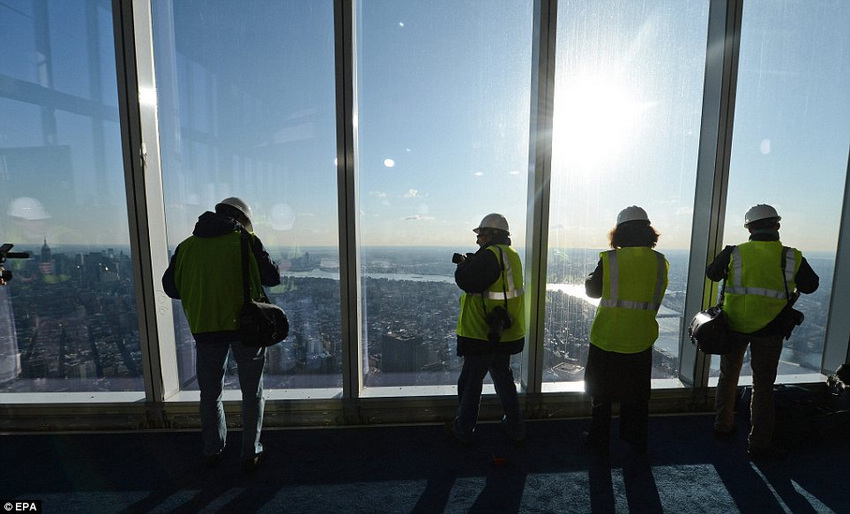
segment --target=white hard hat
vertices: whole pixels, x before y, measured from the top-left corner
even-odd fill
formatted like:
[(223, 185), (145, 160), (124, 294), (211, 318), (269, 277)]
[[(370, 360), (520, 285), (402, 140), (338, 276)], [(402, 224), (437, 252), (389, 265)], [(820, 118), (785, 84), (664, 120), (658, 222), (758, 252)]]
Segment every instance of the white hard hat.
[(250, 206), (243, 200), (237, 197), (229, 197), (219, 202), (216, 207), (220, 205), (226, 205), (234, 208), (241, 212), (247, 220), (244, 228), (250, 232), (253, 232), (252, 221), (252, 212)]
[(752, 207), (746, 212), (744, 226), (746, 229), (750, 223), (761, 220), (774, 218), (777, 222), (781, 219), (774, 207), (766, 204), (759, 204)]
[(491, 213), (484, 217), (477, 228), (473, 229), (476, 234), (480, 233), (481, 229), (495, 229), (503, 231), (509, 234), (509, 226), (507, 220), (503, 215), (496, 213)]
[(646, 221), (648, 224), (650, 221), (645, 210), (637, 206), (630, 206), (620, 211), (617, 217), (617, 225), (631, 221)]

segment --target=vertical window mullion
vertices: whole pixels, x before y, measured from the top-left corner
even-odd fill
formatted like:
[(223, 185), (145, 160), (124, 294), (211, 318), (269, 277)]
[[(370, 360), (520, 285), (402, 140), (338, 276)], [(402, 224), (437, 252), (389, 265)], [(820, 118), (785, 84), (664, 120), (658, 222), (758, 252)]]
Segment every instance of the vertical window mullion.
[[(850, 362), (850, 317), (846, 316), (850, 309), (850, 295), (842, 294), (832, 294), (827, 322), (822, 369), (822, 373), (832, 373), (841, 365)], [(845, 182), (844, 202), (841, 219), (841, 227), (836, 255), (836, 263), (832, 286), (832, 291), (846, 291), (850, 289), (850, 229), (850, 170), (850, 155), (848, 155), (848, 164)], [(827, 283), (822, 282), (820, 287), (826, 287)]]
[(119, 76), (122, 121), (125, 168), (133, 259), (139, 309), (139, 324), (143, 355), (147, 364), (145, 368), (146, 395), (149, 401), (158, 402), (171, 396), (179, 390), (174, 340), (172, 304), (162, 290), (159, 278), (168, 264), (164, 210), (161, 189), (161, 172), (159, 158), (159, 140), (155, 93), (156, 89), (153, 69), (152, 36), (149, 1), (124, 1), (116, 9), (116, 19), (120, 22), (121, 38), (118, 60), (124, 76)]
[[(688, 293), (685, 304), (685, 319), (712, 303), (717, 291), (716, 285), (705, 279), (705, 268), (721, 248), (722, 242), (734, 114), (741, 21), (741, 1), (713, 0), (710, 5), (706, 61), (706, 67), (698, 166), (695, 193), (693, 223), (688, 274)], [(680, 350), (680, 380), (697, 388), (707, 386), (710, 360), (706, 355), (699, 353), (691, 343), (683, 324)]]
[(334, 4), (336, 64), (337, 128), (337, 151), (339, 238), (341, 263), (340, 272), (341, 316), (343, 344), (343, 398), (349, 400), (358, 398), (362, 387), (362, 358), (359, 341), (361, 318), (357, 235), (358, 231), (356, 199), (357, 194), (356, 159), (356, 139), (357, 135), (356, 120), (355, 88), (356, 80), (354, 56), (355, 32), (353, 0), (337, 0)]
[(553, 113), (555, 80), (555, 55), (557, 26), (557, 0), (535, 0), (534, 11), (534, 34), (533, 39), (529, 153), (528, 208), (531, 215), (527, 218), (525, 268), (528, 295), (527, 306), (529, 310), (527, 343), (523, 358), (523, 384), (527, 395), (540, 394), (543, 369), (543, 347), (546, 289), (548, 233), (552, 142)]

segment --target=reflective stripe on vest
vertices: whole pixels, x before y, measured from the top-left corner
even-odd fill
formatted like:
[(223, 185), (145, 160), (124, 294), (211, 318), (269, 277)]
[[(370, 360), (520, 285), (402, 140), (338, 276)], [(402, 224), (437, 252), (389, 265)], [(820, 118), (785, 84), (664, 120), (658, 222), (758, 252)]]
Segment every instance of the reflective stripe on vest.
[[(796, 287), (794, 280), (802, 258), (800, 252), (793, 248), (785, 247), (778, 241), (749, 241), (734, 248), (730, 255), (727, 284), (723, 300), (724, 310), (728, 316), (730, 327), (735, 332), (752, 333), (766, 326), (780, 313), (787, 303), (785, 281), (790, 292)], [(781, 256), (784, 250), (786, 257)], [(786, 268), (783, 273), (782, 264)]]
[(606, 307), (653, 311), (657, 312), (660, 308), (664, 292), (664, 278), (666, 269), (664, 256), (656, 251), (656, 255), (658, 262), (658, 266), (653, 302), (641, 302), (619, 299), (619, 270), (617, 252), (609, 252), (610, 294), (610, 298), (604, 298), (600, 300), (600, 305)]
[(502, 333), (500, 341), (511, 342), (522, 339), (526, 333), (525, 310), (523, 290), (522, 264), (518, 254), (513, 249), (506, 245), (499, 244), (487, 247), (487, 251), (492, 252), (496, 258), (504, 263), (499, 267), (504, 269), (497, 280), (492, 283), (484, 294), (462, 293), (460, 299), (460, 310), (457, 323), (457, 334), (463, 337), (485, 341), (488, 341), (489, 325), (486, 319), (487, 313), (498, 307), (506, 308), (512, 320), (512, 325)]
[(493, 246), (499, 250), (504, 269), (501, 271), (503, 278), (507, 281), (505, 291), (488, 291), (478, 294), (474, 296), (480, 296), (492, 300), (506, 300), (521, 297), (524, 292), (523, 288), (516, 289), (510, 260), (502, 248), (497, 245)]
[[(750, 295), (761, 296), (774, 299), (786, 299), (786, 294), (785, 290), (778, 290), (754, 287), (746, 287), (742, 286), (743, 260), (739, 247), (735, 246), (731, 254), (731, 265), (733, 273), (733, 280), (732, 284), (727, 284), (725, 292), (727, 294)], [(796, 257), (796, 253), (793, 249), (786, 247), (782, 248), (786, 248), (785, 267), (785, 283), (791, 283), (794, 279), (795, 275)]]
[[(600, 253), (603, 269), (603, 291), (591, 329), (590, 343), (606, 351), (627, 354), (635, 353), (649, 349), (658, 337), (659, 327), (656, 318), (668, 280), (667, 276), (668, 264), (663, 255), (647, 247), (628, 247)], [(653, 273), (652, 266), (657, 268)]]

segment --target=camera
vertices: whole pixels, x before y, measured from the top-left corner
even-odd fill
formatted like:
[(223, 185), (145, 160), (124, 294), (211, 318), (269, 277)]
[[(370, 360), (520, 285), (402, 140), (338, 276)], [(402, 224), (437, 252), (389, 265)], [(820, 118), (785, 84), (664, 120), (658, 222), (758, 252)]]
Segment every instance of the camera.
[(850, 366), (846, 363), (839, 366), (835, 374), (828, 375), (827, 384), (832, 395), (840, 395), (850, 388)]
[(6, 282), (12, 279), (12, 273), (4, 269), (2, 265), (6, 260), (8, 258), (29, 258), (29, 254), (25, 252), (9, 252), (14, 245), (10, 243), (4, 243), (0, 248), (0, 285), (5, 285)]
[(463, 262), (474, 254), (470, 253), (464, 254), (466, 255), (459, 253), (454, 253), (452, 256), (452, 263), (457, 264), (459, 264)]
[(485, 319), (489, 328), (487, 336), (490, 343), (498, 343), (504, 331), (512, 326), (512, 320), (507, 310), (501, 306), (497, 306), (487, 313)]

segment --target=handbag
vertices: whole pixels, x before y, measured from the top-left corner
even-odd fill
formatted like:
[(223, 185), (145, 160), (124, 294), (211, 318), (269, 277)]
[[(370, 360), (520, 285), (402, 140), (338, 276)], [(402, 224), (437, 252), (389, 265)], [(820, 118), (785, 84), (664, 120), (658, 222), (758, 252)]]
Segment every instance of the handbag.
[(252, 300), (250, 296), (249, 269), (249, 257), (248, 248), (250, 235), (243, 231), (241, 239), (243, 293), (244, 302), (240, 311), (239, 322), (239, 338), (243, 345), (251, 347), (265, 347), (272, 346), (283, 340), (288, 336), (289, 324), (285, 310), (270, 302), (264, 292), (259, 300)]
[(712, 355), (721, 355), (729, 353), (735, 346), (734, 340), (731, 336), (731, 332), (726, 315), (722, 308), (725, 288), (725, 279), (722, 283), (717, 305), (701, 311), (694, 316), (690, 323), (688, 331), (691, 342), (697, 346), (701, 352)]

